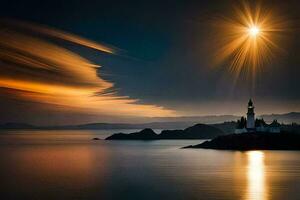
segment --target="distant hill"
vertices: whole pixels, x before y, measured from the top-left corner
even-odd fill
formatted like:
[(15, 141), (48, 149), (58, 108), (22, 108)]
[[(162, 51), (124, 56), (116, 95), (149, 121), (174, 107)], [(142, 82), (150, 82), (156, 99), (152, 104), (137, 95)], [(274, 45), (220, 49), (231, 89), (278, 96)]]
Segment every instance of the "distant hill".
[(158, 117), (152, 118), (152, 120), (160, 122), (193, 122), (195, 125), (196, 123), (209, 124), (222, 123), (226, 121), (235, 121), (239, 119), (240, 119), (241, 116), (231, 115), (209, 115), (205, 116), (189, 116), (171, 117)]
[(300, 112), (292, 112), (288, 113), (282, 114), (276, 114), (262, 115), (259, 117), (265, 118), (263, 119), (267, 122), (272, 122), (275, 118), (278, 122), (283, 123), (300, 123)]
[(192, 125), (196, 123), (192, 122), (187, 122), (181, 121), (183, 122), (156, 122), (146, 123), (136, 124), (116, 123), (101, 123), (85, 124), (76, 126), (72, 126), (75, 127), (77, 129), (142, 129), (150, 127), (150, 128), (155, 129), (181, 129)]
[(163, 130), (160, 134), (156, 134), (153, 130), (148, 128), (143, 130), (139, 132), (129, 133), (131, 134), (120, 133), (114, 134), (106, 138), (106, 140), (147, 140), (168, 139), (209, 139), (218, 136), (226, 134), (221, 130), (215, 127), (209, 125), (201, 124), (197, 124), (193, 126), (182, 130)]
[[(152, 119), (154, 120), (162, 122), (181, 122), (185, 121), (186, 122), (190, 122), (208, 124), (216, 124), (226, 122), (237, 121), (242, 116), (232, 115), (211, 115), (209, 116), (192, 116), (172, 117), (159, 117)], [(275, 118), (278, 122), (283, 123), (300, 123), (300, 112), (289, 112), (291, 113), (277, 114), (267, 114), (257, 115), (257, 117), (262, 117), (264, 118), (266, 122), (272, 122)]]
[(38, 128), (34, 126), (29, 124), (21, 123), (4, 123), (6, 124), (1, 124), (0, 127), (0, 129), (33, 129)]
[[(122, 129), (142, 129), (146, 128), (159, 129), (183, 129), (198, 123), (211, 125), (226, 132), (233, 132), (236, 125), (235, 121), (240, 118), (240, 116), (228, 115), (221, 115), (219, 116), (208, 116), (176, 117), (169, 117), (151, 118), (151, 120), (157, 120), (157, 122), (142, 123), (138, 124), (122, 123), (95, 123), (75, 125), (57, 126), (36, 126), (28, 124), (22, 123), (10, 123), (0, 124), (0, 129), (40, 129), (73, 130), (90, 130)], [(290, 112), (292, 113), (280, 114), (262, 115), (257, 117), (263, 117), (266, 122), (270, 122), (276, 119), (280, 123), (287, 123), (289, 124), (293, 122), (300, 124), (300, 112)]]
[(55, 130), (98, 130), (119, 129), (143, 129), (149, 127), (150, 127), (154, 129), (182, 129), (192, 125), (196, 123), (193, 122), (154, 122), (150, 123), (135, 124), (117, 123), (96, 123), (77, 125), (55, 126), (36, 126), (28, 124), (22, 123), (10, 123), (0, 124), (0, 129), (34, 129)]
[(110, 136), (105, 139), (107, 140), (154, 140), (159, 139), (159, 135), (155, 133), (152, 129), (148, 128), (142, 130), (141, 131), (128, 134), (121, 133), (117, 133)]
[(210, 125), (219, 129), (226, 133), (232, 133), (234, 132), (237, 125), (237, 122), (233, 121), (229, 122), (225, 122), (216, 124), (210, 124)]
[(119, 129), (142, 129), (150, 127), (154, 129), (182, 129), (195, 124), (197, 123), (193, 122), (153, 122), (151, 123), (132, 124), (120, 123), (96, 123), (77, 125), (55, 126), (36, 126), (28, 124), (20, 123), (10, 123), (0, 124), (0, 129), (34, 129), (55, 130), (98, 130)]

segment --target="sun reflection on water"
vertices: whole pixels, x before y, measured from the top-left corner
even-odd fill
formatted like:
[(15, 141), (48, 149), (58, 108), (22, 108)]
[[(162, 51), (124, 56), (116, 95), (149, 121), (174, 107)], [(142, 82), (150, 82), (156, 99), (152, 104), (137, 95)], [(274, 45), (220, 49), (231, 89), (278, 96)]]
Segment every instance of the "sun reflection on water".
[(268, 198), (267, 194), (267, 190), (265, 174), (264, 153), (260, 151), (251, 151), (247, 153), (248, 162), (247, 169), (247, 189), (246, 196), (245, 200), (267, 200)]

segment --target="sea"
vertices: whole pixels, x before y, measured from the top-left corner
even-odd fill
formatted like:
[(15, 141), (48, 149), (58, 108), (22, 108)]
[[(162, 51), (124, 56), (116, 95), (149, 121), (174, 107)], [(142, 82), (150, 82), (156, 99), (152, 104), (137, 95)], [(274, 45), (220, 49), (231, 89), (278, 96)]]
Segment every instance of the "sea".
[(74, 199), (129, 200), (247, 200), (300, 200), (300, 151), (234, 151), (199, 149), (181, 149), (185, 146), (197, 144), (204, 140), (165, 140), (143, 141), (121, 141), (91, 140), (96, 137), (103, 139), (113, 133), (122, 132), (134, 132), (139, 130), (20, 130), (16, 131), (0, 131), (0, 199), (27, 199), (34, 200), (61, 199), (65, 200)]

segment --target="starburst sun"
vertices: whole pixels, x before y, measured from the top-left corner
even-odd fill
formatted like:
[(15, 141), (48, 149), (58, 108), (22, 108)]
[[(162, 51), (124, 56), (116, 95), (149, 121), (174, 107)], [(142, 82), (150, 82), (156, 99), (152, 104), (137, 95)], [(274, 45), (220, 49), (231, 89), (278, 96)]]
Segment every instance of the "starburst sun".
[(285, 30), (286, 22), (277, 14), (273, 11), (275, 10), (265, 9), (260, 5), (251, 5), (244, 2), (239, 7), (235, 7), (233, 16), (229, 17), (223, 17), (217, 20), (216, 24), (218, 29), (217, 42), (217, 61), (220, 63), (227, 63), (230, 71), (237, 75), (246, 74), (255, 76), (256, 73), (262, 69), (262, 67), (274, 60), (275, 54), (282, 50), (280, 43), (280, 38)]
[(251, 36), (255, 37), (259, 34), (260, 30), (257, 26), (252, 26), (254, 27), (249, 27), (248, 31), (250, 35)]

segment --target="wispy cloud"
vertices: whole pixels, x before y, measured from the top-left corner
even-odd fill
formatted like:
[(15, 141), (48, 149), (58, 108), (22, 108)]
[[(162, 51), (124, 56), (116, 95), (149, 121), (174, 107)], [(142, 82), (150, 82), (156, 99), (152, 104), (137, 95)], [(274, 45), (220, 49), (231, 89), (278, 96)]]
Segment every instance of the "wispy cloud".
[(51, 38), (59, 39), (111, 54), (116, 54), (116, 49), (102, 45), (84, 38), (55, 29), (51, 28), (27, 23), (14, 21), (2, 21), (0, 31), (0, 87), (17, 91), (15, 94), (18, 99), (39, 103), (49, 108), (57, 106), (62, 107), (67, 110), (73, 110), (101, 115), (106, 114), (122, 116), (167, 116), (174, 115), (173, 111), (164, 108), (156, 105), (149, 105), (139, 104), (138, 100), (127, 97), (120, 96), (113, 92), (109, 93), (104, 93), (113, 87), (113, 83), (103, 79), (96, 70), (99, 66), (86, 59), (74, 52), (57, 43), (52, 43)]

